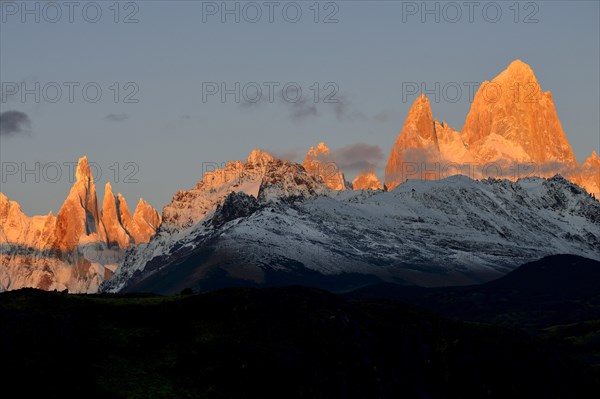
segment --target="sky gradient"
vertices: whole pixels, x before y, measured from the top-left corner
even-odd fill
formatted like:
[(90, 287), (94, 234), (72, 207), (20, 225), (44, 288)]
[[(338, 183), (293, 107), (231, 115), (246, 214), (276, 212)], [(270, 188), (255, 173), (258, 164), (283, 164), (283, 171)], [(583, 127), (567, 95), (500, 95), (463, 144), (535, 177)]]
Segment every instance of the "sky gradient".
[[(249, 22), (257, 13), (240, 2), (240, 22), (231, 13), (223, 24), (219, 10), (223, 2), (161, 1), (121, 2), (116, 16), (113, 2), (98, 2), (83, 15), (84, 1), (74, 11), (71, 24), (66, 6), (61, 3), (62, 16), (54, 23), (55, 9), (44, 9), (44, 2), (26, 2), (31, 9), (40, 6), (39, 23), (35, 13), (23, 16), (23, 2), (2, 2), (0, 33), (0, 79), (4, 89), (0, 112), (20, 111), (32, 122), (21, 131), (0, 136), (1, 163), (34, 169), (34, 163), (62, 165), (62, 177), (56, 179), (52, 169), (36, 183), (36, 174), (2, 176), (1, 191), (21, 204), (27, 215), (57, 213), (71, 185), (67, 165), (84, 155), (102, 169), (97, 185), (101, 202), (104, 183), (110, 180), (114, 191), (123, 193), (132, 209), (141, 195), (159, 210), (169, 202), (175, 191), (189, 188), (202, 178), (203, 168), (235, 159), (245, 159), (252, 149), (260, 148), (300, 162), (310, 147), (324, 140), (332, 150), (364, 143), (369, 146), (371, 159), (379, 159), (377, 173), (381, 180), (389, 153), (415, 96), (403, 96), (403, 84), (422, 83), (429, 87), (489, 81), (516, 58), (531, 65), (544, 91), (551, 91), (564, 130), (579, 162), (600, 149), (600, 7), (598, 2), (520, 2), (518, 17), (510, 3), (497, 2), (503, 14), (494, 23), (495, 11), (487, 2), (479, 2), (470, 23), (467, 8), (455, 23), (456, 11), (439, 2), (439, 23), (435, 14), (412, 14), (412, 6), (420, 7), (422, 2), (362, 1), (321, 2), (316, 24), (313, 2), (298, 2), (283, 16), (283, 1), (274, 11), (273, 22), (269, 22), (268, 8), (258, 1), (263, 15), (257, 23)], [(228, 95), (223, 103), (218, 95), (203, 98), (203, 89), (212, 83), (243, 86), (250, 82), (278, 82), (274, 100), (249, 104)], [(460, 131), (470, 106), (466, 88), (457, 102), (441, 95), (438, 102), (429, 94), (434, 116)], [(295, 105), (280, 99), (280, 88), (288, 82), (298, 82), (306, 101)], [(33, 95), (5, 94), (11, 83), (24, 83), (26, 88), (33, 88), (40, 83), (40, 102)], [(103, 95), (96, 103), (84, 98), (83, 85), (100, 86)], [(332, 91), (337, 86), (337, 104), (323, 103), (321, 98)], [(62, 87), (62, 98), (54, 103), (53, 81)], [(72, 103), (65, 82), (76, 82)], [(319, 103), (314, 103), (314, 82), (320, 83)], [(290, 23), (298, 6), (303, 12), (298, 22)], [(91, 23), (96, 7), (103, 10), (98, 22)], [(357, 171), (343, 170), (351, 180)], [(337, 19), (338, 23), (324, 23), (324, 19)], [(436, 1), (427, 4), (435, 11)], [(234, 10), (237, 2), (228, 2)]]

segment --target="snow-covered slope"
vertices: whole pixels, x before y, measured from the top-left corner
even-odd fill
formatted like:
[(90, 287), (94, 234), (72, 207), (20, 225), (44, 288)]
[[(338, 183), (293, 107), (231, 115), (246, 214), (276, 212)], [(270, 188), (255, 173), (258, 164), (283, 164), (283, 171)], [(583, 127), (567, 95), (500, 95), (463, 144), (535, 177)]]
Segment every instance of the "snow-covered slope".
[(222, 216), (214, 213), (224, 211), (222, 206), (233, 192), (244, 198), (243, 203), (245, 208), (251, 202), (257, 204), (276, 204), (282, 201), (290, 203), (299, 202), (318, 195), (334, 195), (321, 178), (306, 171), (302, 165), (276, 159), (266, 152), (259, 150), (253, 150), (245, 162), (240, 161), (228, 162), (225, 168), (207, 172), (199, 183), (190, 190), (177, 192), (169, 205), (163, 208), (163, 222), (155, 235), (148, 244), (143, 244), (128, 252), (126, 258), (117, 271), (118, 275), (103, 286), (105, 291), (117, 291), (127, 285), (134, 274), (162, 267), (169, 262), (169, 253), (176, 251), (178, 257), (192, 252), (197, 246), (197, 241), (210, 238), (211, 233), (215, 231), (215, 226)]
[[(226, 192), (216, 188), (177, 197), (189, 197), (192, 201), (212, 195), (212, 202), (194, 222), (178, 228), (164, 224), (149, 244), (129, 251), (123, 263), (112, 278), (101, 287), (105, 291), (147, 291), (175, 293), (186, 287), (204, 289), (230, 285), (304, 284), (340, 290), (379, 280), (435, 285), (464, 284), (484, 281), (500, 276), (521, 264), (550, 254), (569, 253), (600, 259), (600, 204), (583, 190), (559, 176), (549, 179), (529, 178), (514, 182), (503, 180), (475, 181), (461, 175), (438, 181), (407, 181), (391, 192), (327, 190), (321, 181), (315, 180), (298, 165), (272, 160), (261, 167), (271, 172), (269, 179), (265, 173), (252, 192), (248, 192), (240, 179), (237, 190), (229, 189), (234, 185), (231, 181)], [(280, 179), (285, 179), (289, 185), (282, 187)], [(179, 206), (184, 214), (189, 213), (186, 207)]]

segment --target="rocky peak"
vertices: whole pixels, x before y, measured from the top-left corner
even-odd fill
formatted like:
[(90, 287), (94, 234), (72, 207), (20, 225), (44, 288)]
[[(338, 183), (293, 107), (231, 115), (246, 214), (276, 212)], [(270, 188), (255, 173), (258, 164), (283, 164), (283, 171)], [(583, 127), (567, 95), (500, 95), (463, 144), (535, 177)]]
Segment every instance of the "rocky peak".
[(254, 149), (249, 155), (247, 159), (247, 163), (262, 166), (266, 165), (274, 160), (273, 156), (268, 153), (258, 149)]
[(352, 183), (352, 188), (355, 190), (382, 190), (383, 187), (380, 181), (375, 174), (373, 169), (367, 170), (369, 171), (364, 171), (355, 178)]
[(544, 93), (529, 65), (517, 59), (490, 82), (484, 82), (477, 91), (469, 113), (466, 118), (461, 138), (469, 146), (469, 150), (479, 162), (509, 161), (514, 162), (535, 162), (541, 171), (545, 170), (544, 165), (560, 163), (573, 166), (577, 161), (563, 131), (550, 92)]
[(399, 134), (393, 147), (385, 171), (385, 183), (387, 188), (391, 190), (408, 178), (420, 178), (427, 179), (429, 175), (422, 175), (421, 170), (424, 164), (440, 161), (440, 148), (429, 101), (423, 93), (419, 98), (415, 100), (408, 113), (403, 129)]
[(116, 245), (120, 248), (128, 248), (131, 243), (130, 237), (123, 225), (120, 210), (124, 201), (120, 194), (116, 196), (113, 194), (111, 185), (108, 181), (105, 186), (105, 191), (102, 209), (102, 223), (105, 227), (107, 242), (110, 246)]
[(79, 160), (76, 170), (76, 180), (56, 217), (51, 212), (44, 216), (27, 217), (17, 202), (10, 200), (0, 192), (0, 244), (9, 244), (9, 249), (17, 249), (0, 253), (0, 290), (27, 287), (62, 290), (66, 288), (71, 292), (96, 292), (98, 285), (114, 271), (124, 252), (115, 248), (125, 249), (134, 243), (148, 242), (155, 233), (155, 229), (160, 223), (160, 215), (142, 199), (138, 205), (138, 219), (143, 228), (138, 228), (138, 222), (132, 218), (125, 199), (121, 194), (115, 195), (110, 183), (106, 184), (101, 213), (99, 208), (94, 180), (86, 156)]
[(161, 215), (159, 214), (157, 210), (144, 200), (140, 198), (133, 215), (133, 219), (137, 226), (139, 235), (136, 239), (136, 243), (144, 243), (149, 241), (151, 237), (155, 234), (162, 221)]
[(324, 142), (320, 142), (315, 150), (314, 146), (310, 148), (304, 160), (303, 165), (307, 172), (322, 179), (325, 184), (331, 189), (339, 191), (347, 189), (344, 175), (339, 169), (329, 149)]
[(9, 200), (7, 196), (0, 192), (0, 243), (18, 243), (22, 238), (29, 225), (29, 219), (22, 211), (18, 202)]
[(579, 175), (573, 180), (584, 188), (590, 193), (600, 200), (600, 159), (595, 151), (592, 151), (591, 156), (584, 161), (579, 169)]
[(415, 100), (409, 111), (403, 128), (403, 132), (411, 132), (418, 133), (419, 137), (426, 141), (431, 141), (436, 143), (437, 141), (433, 124), (433, 117), (429, 99), (422, 93), (420, 97)]
[(157, 210), (142, 198), (140, 198), (135, 210), (133, 218), (143, 220), (155, 229), (161, 224), (161, 217)]
[(531, 67), (519, 59), (516, 59), (510, 63), (506, 69), (497, 76), (494, 80), (498, 82), (530, 82), (537, 83), (537, 79)]
[(106, 242), (106, 233), (100, 217), (100, 212), (97, 201), (96, 189), (88, 162), (85, 156), (79, 159), (76, 171), (76, 181), (72, 187), (69, 194), (57, 215), (56, 232), (56, 244), (57, 248), (65, 250), (71, 250), (79, 245), (80, 242)]
[(78, 164), (76, 170), (76, 182), (86, 182), (84, 183), (93, 182), (93, 176), (86, 156), (83, 156), (78, 160)]
[(314, 195), (322, 190), (326, 190), (324, 182), (310, 174), (299, 164), (274, 159), (270, 154), (259, 150), (253, 150), (249, 156), (246, 162), (236, 161), (229, 161), (224, 168), (219, 168), (205, 173), (201, 181), (192, 190), (181, 190), (175, 193), (170, 204), (164, 207), (162, 226), (165, 231), (179, 231), (193, 226), (211, 216), (217, 207), (231, 192), (242, 192), (264, 202), (273, 201), (288, 198), (304, 198)]
[(320, 155), (325, 155), (327, 156), (331, 154), (330, 150), (326, 145), (324, 142), (320, 142), (317, 146), (315, 150), (315, 148), (311, 146), (307, 155), (308, 156), (315, 158), (319, 156)]

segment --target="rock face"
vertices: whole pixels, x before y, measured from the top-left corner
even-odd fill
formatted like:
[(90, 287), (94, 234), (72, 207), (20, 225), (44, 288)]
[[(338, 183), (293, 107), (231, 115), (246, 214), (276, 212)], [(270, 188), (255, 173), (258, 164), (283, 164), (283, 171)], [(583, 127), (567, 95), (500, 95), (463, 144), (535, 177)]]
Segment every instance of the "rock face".
[(322, 142), (318, 144), (317, 148), (311, 147), (304, 160), (303, 165), (306, 170), (310, 173), (321, 178), (330, 189), (339, 191), (347, 189), (344, 175), (339, 169), (328, 147)]
[[(147, 243), (156, 232), (162, 222), (162, 218), (158, 211), (151, 206), (151, 205), (141, 198), (140, 199), (134, 212), (133, 219), (136, 230), (132, 227), (129, 231), (137, 231), (134, 235), (135, 243)], [(125, 227), (129, 228), (127, 224)]]
[[(440, 150), (429, 101), (425, 96), (421, 95), (415, 101), (410, 109), (403, 128), (396, 140), (391, 152), (385, 171), (385, 184), (388, 190), (393, 189), (408, 178), (416, 178), (415, 172), (420, 172), (421, 165), (440, 162)], [(430, 179), (436, 179), (440, 176), (423, 175), (419, 174), (419, 178)]]
[(132, 216), (122, 195), (114, 196), (110, 183), (106, 184), (102, 212), (98, 206), (96, 188), (87, 158), (83, 157), (79, 161), (76, 171), (76, 180), (56, 217), (52, 215), (27, 217), (17, 202), (10, 200), (0, 192), (0, 291), (29, 287), (51, 290), (55, 289), (62, 290), (67, 289), (71, 292), (96, 292), (98, 287), (116, 268), (124, 253), (131, 245), (148, 242), (160, 223), (160, 215), (150, 206), (141, 200), (137, 220)]
[(164, 207), (161, 229), (167, 231), (179, 231), (194, 225), (214, 212), (215, 208), (232, 192), (242, 192), (256, 198), (303, 198), (326, 190), (326, 186), (319, 178), (307, 173), (301, 165), (276, 159), (266, 152), (257, 149), (252, 151), (245, 162), (241, 161), (229, 161), (223, 169), (217, 169), (206, 173), (198, 184), (190, 190), (181, 190), (175, 193), (170, 204)]
[(55, 248), (62, 250), (72, 250), (80, 244), (84, 244), (90, 242), (106, 242), (106, 233), (101, 220), (101, 216), (97, 200), (96, 190), (91, 171), (86, 156), (79, 160), (76, 172), (76, 180), (61, 208), (57, 215)]
[(408, 179), (439, 180), (455, 174), (463, 174), (476, 179), (492, 177), (501, 177), (513, 180), (531, 176), (550, 177), (559, 173), (594, 194), (598, 189), (594, 157), (579, 167), (559, 120), (550, 91), (543, 92), (530, 66), (516, 59), (507, 68), (490, 82), (484, 82), (477, 92), (461, 133), (433, 118), (429, 102), (423, 95), (416, 99), (408, 114), (404, 127), (398, 137), (391, 152), (386, 169), (385, 183), (388, 190), (394, 189), (400, 183)]
[(110, 188), (110, 184), (107, 183), (104, 200), (105, 206), (108, 200), (108, 207), (103, 206), (102, 219), (106, 229), (109, 245), (116, 245), (120, 248), (128, 248), (130, 245), (137, 244), (147, 243), (154, 234), (161, 223), (161, 217), (155, 209), (141, 198), (133, 216), (132, 215), (125, 199), (120, 193), (115, 197)]
[(55, 235), (56, 218), (51, 212), (45, 216), (35, 216), (31, 218), (27, 217), (22, 211), (20, 205), (15, 201), (11, 201), (2, 193), (0, 193), (0, 244), (5, 243), (22, 243), (31, 248), (45, 248), (51, 246), (55, 239)]
[[(105, 228), (107, 239), (107, 243), (111, 246), (117, 245), (120, 248), (128, 248), (131, 242), (131, 237), (129, 233), (124, 227), (124, 222), (121, 208), (124, 206), (125, 210), (127, 206), (123, 198), (119, 195), (118, 197), (113, 194), (111, 185), (107, 181), (105, 188), (105, 192), (102, 210), (102, 221)], [(128, 215), (130, 220), (132, 215)]]
[(249, 216), (257, 210), (258, 210), (260, 206), (258, 201), (255, 197), (248, 195), (243, 192), (231, 192), (225, 199), (222, 204), (218, 205), (211, 220), (212, 225), (216, 227), (220, 227), (226, 223), (233, 220)]
[(594, 194), (595, 197), (600, 200), (600, 158), (594, 150), (589, 158), (587, 158), (581, 166), (580, 169), (579, 184), (583, 187), (590, 193)]
[(466, 118), (462, 133), (462, 139), (479, 162), (492, 162), (503, 160), (522, 162), (532, 162), (539, 166), (540, 172), (545, 171), (547, 165), (553, 168), (549, 173), (557, 173), (556, 168), (562, 165), (568, 167), (573, 166), (576, 162), (572, 149), (568, 142), (558, 118), (550, 91), (543, 92), (530, 66), (516, 59), (501, 73), (490, 82), (484, 82), (476, 93), (469, 113)]
[(474, 158), (463, 141), (460, 132), (452, 128), (444, 121), (440, 122), (436, 119), (434, 119), (434, 129), (438, 142), (440, 154), (439, 156), (440, 160), (443, 165), (454, 164), (461, 165), (475, 162)]
[(371, 170), (364, 172), (360, 174), (353, 180), (352, 185), (353, 190), (382, 190), (383, 186), (380, 181), (377, 177), (372, 168)]

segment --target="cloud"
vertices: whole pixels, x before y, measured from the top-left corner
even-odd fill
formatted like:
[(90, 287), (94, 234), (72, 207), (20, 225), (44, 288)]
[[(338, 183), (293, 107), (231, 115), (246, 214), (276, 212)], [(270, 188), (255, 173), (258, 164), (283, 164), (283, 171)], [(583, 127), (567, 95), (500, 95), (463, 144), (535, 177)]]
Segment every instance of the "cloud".
[(377, 167), (384, 158), (384, 154), (379, 146), (362, 143), (355, 144), (332, 150), (332, 154), (339, 169), (347, 171), (362, 171)]
[(112, 113), (108, 115), (103, 119), (113, 122), (121, 122), (126, 120), (130, 118), (129, 114), (124, 113), (118, 114), (116, 114)]
[(25, 134), (30, 133), (31, 121), (27, 114), (19, 111), (8, 111), (0, 113), (0, 136), (5, 136), (3, 137), (12, 136), (18, 134)]
[(353, 121), (361, 119), (367, 119), (364, 113), (353, 108), (348, 96), (344, 95), (322, 96), (316, 102), (312, 91), (305, 90), (301, 92), (301, 97), (296, 100), (300, 94), (295, 86), (289, 86), (284, 96), (283, 91), (276, 91), (274, 98), (270, 99), (268, 95), (264, 93), (257, 101), (240, 101), (240, 107), (247, 110), (260, 108), (264, 104), (273, 103), (285, 106), (289, 112), (288, 117), (292, 122), (299, 123), (309, 118), (316, 117), (323, 115), (332, 115), (339, 121)]
[(347, 95), (343, 95), (336, 98), (337, 102), (332, 103), (335, 116), (338, 121), (349, 121), (362, 120), (366, 119), (366, 115), (362, 112), (354, 109), (352, 109), (352, 104)]
[(291, 107), (290, 116), (291, 120), (295, 122), (301, 122), (308, 118), (312, 116), (317, 116), (318, 112), (317, 107), (315, 103), (311, 102), (304, 98), (303, 98), (294, 103), (289, 103)]

